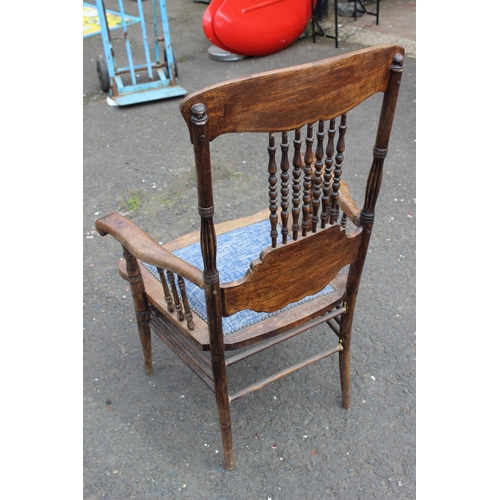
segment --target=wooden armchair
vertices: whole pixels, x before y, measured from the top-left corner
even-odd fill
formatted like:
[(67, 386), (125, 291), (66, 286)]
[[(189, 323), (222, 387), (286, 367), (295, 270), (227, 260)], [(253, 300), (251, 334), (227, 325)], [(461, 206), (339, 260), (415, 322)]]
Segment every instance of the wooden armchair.
[[(365, 49), (316, 62), (263, 73), (215, 85), (187, 96), (180, 105), (194, 149), (201, 230), (161, 246), (138, 227), (119, 214), (113, 213), (96, 221), (97, 231), (102, 235), (110, 234), (123, 245), (124, 258), (119, 265), (120, 275), (130, 282), (147, 374), (152, 373), (151, 329), (201, 378), (216, 396), (226, 469), (234, 468), (229, 403), (305, 366), (338, 352), (343, 407), (350, 408), (350, 357), (351, 329), (357, 294), (371, 233), (403, 67), (404, 48), (389, 45)], [(210, 144), (219, 135), (234, 133), (268, 133), (268, 187), (269, 207), (256, 215), (215, 225)], [(226, 373), (227, 367), (322, 323), (328, 324), (338, 338), (333, 347), (233, 394), (229, 394)], [(377, 92), (384, 92), (362, 210), (357, 207), (342, 179), (347, 113)], [(235, 350), (236, 354), (226, 357), (226, 352)]]

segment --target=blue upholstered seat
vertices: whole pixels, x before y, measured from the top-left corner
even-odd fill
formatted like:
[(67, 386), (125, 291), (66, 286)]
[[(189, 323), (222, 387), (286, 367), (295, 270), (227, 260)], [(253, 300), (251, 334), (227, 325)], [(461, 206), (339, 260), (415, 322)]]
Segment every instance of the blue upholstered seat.
[[(271, 244), (270, 233), (270, 222), (265, 220), (233, 230), (218, 236), (217, 241), (217, 267), (220, 272), (220, 283), (227, 283), (238, 279), (245, 275), (252, 260), (257, 259), (264, 248)], [(223, 318), (223, 332), (225, 336), (280, 313), (280, 312), (316, 298), (337, 291), (332, 285), (328, 285), (314, 296), (308, 296), (298, 302), (290, 304), (280, 311), (272, 313), (260, 313), (249, 310), (243, 310), (231, 316)], [(186, 280), (186, 291), (191, 309), (195, 313), (206, 322), (207, 317), (204, 291)], [(174, 251), (175, 255), (202, 270), (203, 262), (199, 242)], [(154, 266), (142, 263), (146, 269), (150, 272), (159, 280), (158, 272)]]

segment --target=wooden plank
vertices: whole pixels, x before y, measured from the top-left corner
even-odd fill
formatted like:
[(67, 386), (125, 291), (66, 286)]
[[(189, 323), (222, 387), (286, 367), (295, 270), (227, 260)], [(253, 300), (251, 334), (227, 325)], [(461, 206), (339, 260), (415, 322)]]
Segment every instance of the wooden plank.
[(249, 357), (257, 353), (274, 346), (293, 337), (325, 322), (329, 324), (332, 319), (342, 314), (346, 311), (344, 308), (339, 308), (334, 311), (293, 329), (283, 335), (276, 337), (269, 341), (257, 345), (256, 347), (248, 349), (236, 355), (231, 356), (230, 358), (226, 358), (226, 365), (229, 366)]
[(334, 276), (345, 266), (356, 261), (361, 232), (349, 235), (337, 225), (331, 226), (287, 244), (278, 244), (276, 248), (267, 247), (258, 259), (252, 262), (249, 270), (244, 277), (231, 283), (221, 284), (223, 313), (226, 317), (241, 310), (248, 309), (260, 312), (274, 312), (293, 302), (297, 302), (307, 296), (313, 295), (323, 289)]
[(268, 319), (225, 337), (226, 350), (233, 350), (248, 346), (258, 341), (278, 335), (303, 324), (330, 311), (333, 307), (338, 307), (343, 300), (345, 293), (347, 275), (342, 270), (330, 283), (337, 291), (314, 300), (295, 307), (279, 315), (272, 316)]
[(214, 384), (211, 375), (201, 364), (196, 362), (193, 357), (191, 352), (183, 347), (179, 342), (179, 338), (174, 336), (170, 330), (170, 335), (165, 332), (157, 321), (157, 318), (152, 318), (151, 323), (153, 330), (185, 364), (215, 393)]
[[(180, 111), (191, 130), (191, 107), (199, 102), (206, 106), (209, 119), (207, 133), (209, 142), (223, 133), (242, 132), (277, 132), (299, 128), (307, 123), (313, 123), (321, 119), (326, 120), (347, 112), (375, 93), (386, 91), (389, 80), (389, 72), (394, 55), (398, 53), (404, 54), (404, 48), (394, 45), (387, 45), (363, 49), (324, 60), (266, 72), (217, 84), (189, 95), (180, 103)], [(321, 98), (317, 99), (320, 91)]]
[(230, 396), (230, 402), (233, 402), (238, 399), (260, 389), (273, 382), (322, 359), (342, 350), (342, 348), (338, 346), (324, 351), (299, 363), (295, 364), (290, 367), (251, 385), (231, 395)]
[(197, 346), (192, 339), (187, 338), (183, 333), (172, 325), (166, 322), (164, 317), (160, 315), (157, 311), (151, 311), (151, 319), (154, 320), (156, 325), (163, 331), (167, 333), (179, 344), (182, 349), (186, 351), (193, 360), (206, 372), (209, 377), (211, 377), (211, 364), (208, 359)]

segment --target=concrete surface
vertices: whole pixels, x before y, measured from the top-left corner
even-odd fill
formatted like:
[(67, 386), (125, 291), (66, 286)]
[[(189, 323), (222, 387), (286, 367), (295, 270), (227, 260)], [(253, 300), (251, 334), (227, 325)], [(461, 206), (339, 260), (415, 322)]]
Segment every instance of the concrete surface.
[[(201, 18), (207, 5), (185, 0), (167, 1), (172, 42), (178, 65), (180, 84), (190, 91), (233, 77), (327, 57), (392, 39), (409, 47), (370, 250), (359, 295), (353, 335), (352, 374), (353, 379), (352, 410), (341, 408), (337, 358), (324, 360), (235, 403), (232, 407), (236, 469), (230, 473), (224, 470), (214, 398), (206, 386), (179, 361), (160, 340), (153, 339), (154, 375), (145, 376), (128, 285), (117, 275), (116, 264), (121, 255), (119, 244), (109, 237), (100, 238), (94, 230), (95, 219), (114, 210), (124, 213), (161, 242), (197, 228), (192, 152), (177, 98), (121, 108), (109, 107), (98, 83), (94, 60), (103, 54), (101, 39), (96, 36), (83, 40), (84, 199), (83, 216), (84, 283), (83, 380), (84, 397), (83, 458), (83, 497), (87, 500), (116, 499), (317, 499), (412, 499), (416, 497), (415, 442), (415, 109), (416, 91), (415, 4), (399, 0), (381, 0), (381, 24), (377, 27), (365, 16), (354, 23), (343, 18), (338, 50), (332, 39), (305, 37), (281, 53), (229, 63), (212, 61), (206, 55), (210, 45), (201, 31)], [(218, 166), (215, 180), (217, 220), (254, 212), (268, 202), (251, 196), (266, 166), (243, 155), (251, 148), (242, 137), (233, 137), (214, 148), (214, 161)], [(228, 372), (234, 388), (254, 381), (257, 372), (270, 372), (295, 361), (298, 351), (315, 352), (328, 331), (319, 327), (277, 356), (266, 352), (247, 365), (247, 369)], [(355, 117), (348, 130), (346, 176), (350, 160), (357, 160), (355, 149), (372, 130), (370, 123), (356, 123)], [(232, 187), (236, 195), (230, 200), (219, 198), (222, 188)], [(240, 168), (249, 173), (249, 182), (241, 186)], [(127, 203), (138, 198), (140, 206), (130, 213)], [(135, 2), (125, 0), (126, 12), (135, 13)], [(347, 28), (359, 30), (356, 36), (348, 35)], [(363, 187), (352, 180), (355, 192)], [(332, 17), (320, 21), (326, 28)]]

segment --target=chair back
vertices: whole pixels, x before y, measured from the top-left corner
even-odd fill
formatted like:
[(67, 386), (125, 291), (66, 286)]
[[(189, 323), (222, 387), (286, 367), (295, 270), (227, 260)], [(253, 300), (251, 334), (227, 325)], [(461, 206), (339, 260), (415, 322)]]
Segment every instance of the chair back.
[[(181, 102), (181, 112), (189, 128), (194, 149), (197, 174), (199, 211), (201, 218), (201, 247), (204, 265), (204, 282), (207, 310), (213, 307), (212, 318), (219, 325), (219, 315), (227, 316), (244, 309), (262, 312), (273, 312), (322, 290), (342, 268), (352, 263), (348, 285), (357, 289), (366, 253), (382, 178), (382, 169), (388, 146), (401, 75), (404, 49), (398, 46), (389, 45), (365, 49), (321, 61), (262, 73), (212, 86), (188, 96)], [(210, 142), (225, 133), (267, 133), (270, 245), (262, 250), (260, 257), (252, 262), (245, 276), (233, 282), (220, 284), (216, 263), (217, 243), (214, 227), (214, 200), (210, 154)], [(363, 208), (359, 210), (352, 202), (348, 193), (342, 193), (342, 174), (348, 113), (372, 95), (380, 92), (384, 93), (376, 134), (373, 140), (373, 159), (366, 183)], [(354, 225), (353, 231), (346, 231), (348, 217)]]

